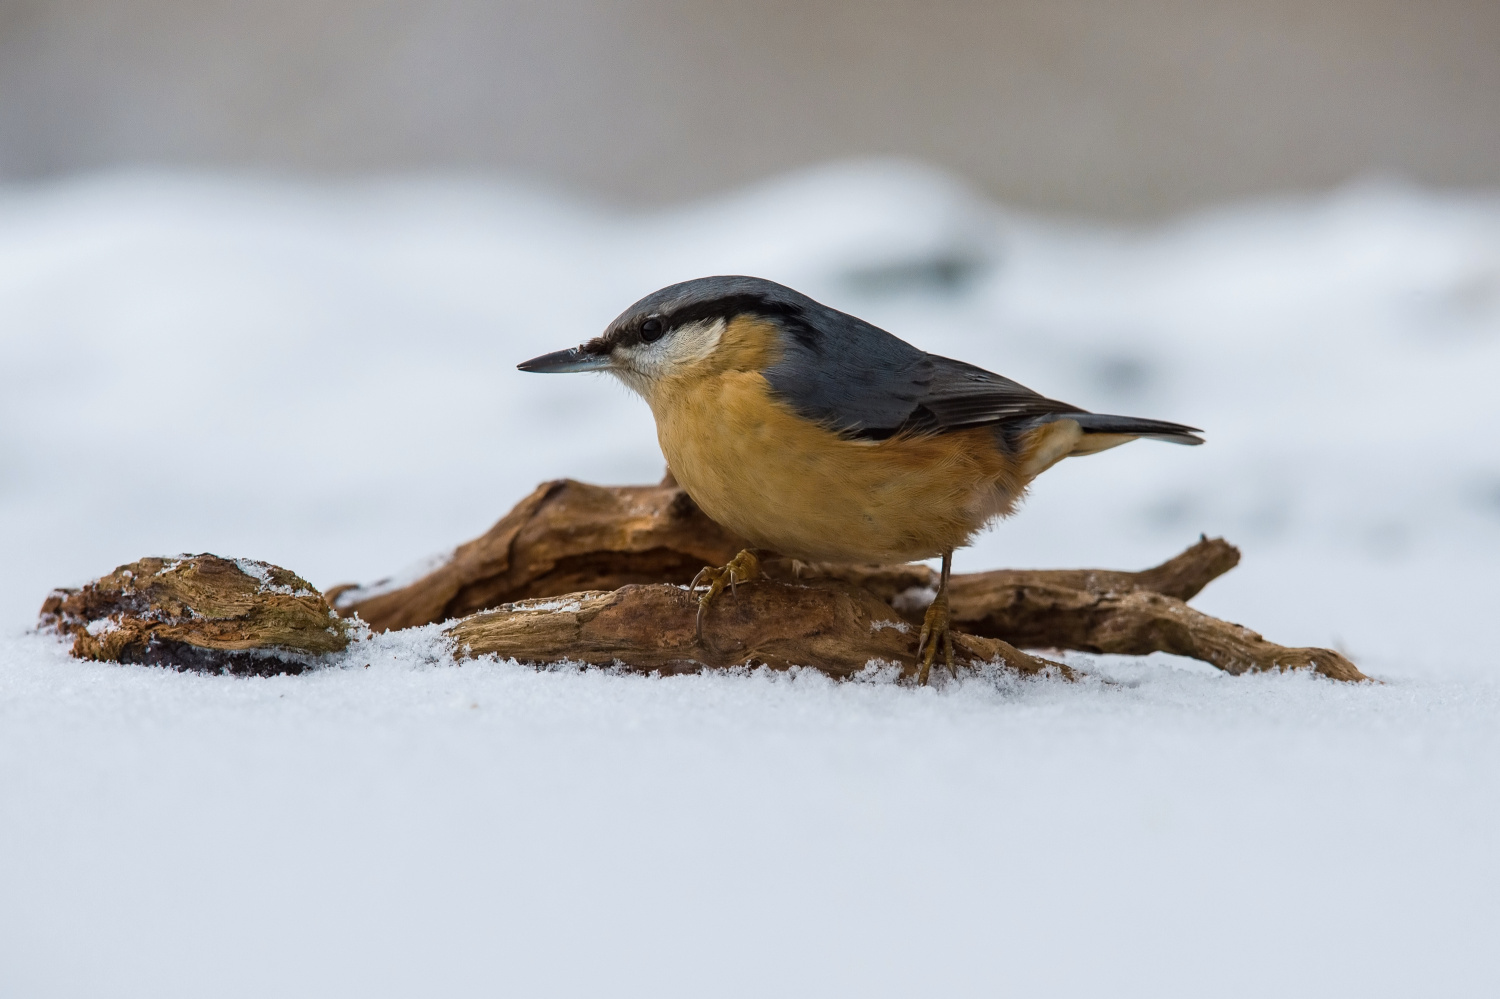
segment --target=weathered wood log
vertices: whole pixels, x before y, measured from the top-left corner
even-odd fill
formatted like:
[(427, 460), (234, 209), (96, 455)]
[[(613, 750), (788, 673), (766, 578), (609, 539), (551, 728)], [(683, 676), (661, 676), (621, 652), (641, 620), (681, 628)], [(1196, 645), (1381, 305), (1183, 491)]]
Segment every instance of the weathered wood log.
[(377, 631), (445, 621), (513, 601), (591, 590), (612, 590), (631, 583), (688, 583), (703, 565), (723, 565), (746, 544), (713, 522), (675, 485), (602, 487), (566, 479), (543, 483), (481, 537), (459, 546), (443, 564), (421, 578), (397, 585), (385, 580), (368, 587), (340, 586), (329, 589), (329, 600), (342, 615), (357, 615)]
[[(835, 579), (795, 585), (766, 579), (740, 585), (733, 595), (727, 592), (709, 610), (702, 643), (695, 638), (696, 596), (674, 585), (627, 585), (613, 591), (592, 591), (512, 603), (468, 617), (447, 627), (461, 655), (494, 655), (536, 665), (567, 662), (619, 667), (638, 672), (670, 674), (738, 666), (813, 667), (835, 678), (848, 678), (879, 662), (897, 667), (903, 676), (915, 675), (917, 630), (871, 592)], [(1076, 675), (1067, 666), (1024, 653), (1001, 640), (955, 634), (955, 662), (964, 670), (988, 664), (1003, 665), (1023, 675), (1053, 674), (1070, 678)]]
[[(888, 663), (905, 676), (915, 671), (917, 622), (907, 619), (876, 591), (910, 581), (905, 568), (868, 570), (864, 576), (880, 580), (874, 590), (830, 576), (791, 583), (762, 578), (721, 597), (709, 611), (705, 641), (695, 637), (696, 595), (679, 586), (627, 584), (612, 591), (590, 591), (518, 602), (468, 616), (450, 626), (447, 633), (467, 655), (496, 654), (530, 663), (578, 662), (663, 674), (738, 666), (811, 666), (835, 677), (853, 676), (872, 663)], [(205, 671), (264, 674), (301, 671), (325, 654), (347, 647), (350, 629), (307, 582), (282, 568), (248, 560), (203, 555), (133, 562), (81, 589), (54, 591), (42, 609), (42, 627), (72, 639), (74, 656)], [(974, 574), (968, 593), (955, 593), (957, 661), (968, 668), (992, 662), (1032, 676), (1050, 670), (1071, 678), (1068, 668), (1019, 650), (1003, 636), (1018, 635), (1024, 644), (1132, 654), (1161, 650), (1203, 659), (1230, 673), (1306, 667), (1343, 681), (1365, 679), (1351, 663), (1330, 649), (1282, 649), (1247, 629), (1199, 613), (1175, 598), (1144, 588), (1139, 581), (1170, 577), (1179, 590), (1192, 589), (1225, 555), (1211, 542), (1202, 542), (1164, 572)]]
[(39, 629), (72, 638), (71, 654), (83, 659), (170, 666), (177, 669), (262, 675), (300, 672), (325, 654), (345, 649), (350, 639), (350, 624), (340, 619), (314, 586), (287, 570), (262, 562), (200, 554), (169, 559), (147, 558), (123, 566), (82, 588), (54, 590), (42, 607)]
[[(385, 582), (369, 587), (337, 587), (329, 593), (340, 613), (357, 614), (377, 630), (433, 623), (522, 600), (651, 583), (685, 584), (702, 566), (725, 564), (745, 543), (709, 520), (670, 478), (659, 486), (602, 487), (566, 480), (544, 483), (483, 536), (462, 546), (438, 569), (400, 586)], [(1254, 669), (1311, 668), (1338, 679), (1364, 679), (1351, 662), (1331, 649), (1284, 649), (1252, 631), (1191, 610), (1182, 603), (1239, 562), (1239, 550), (1222, 539), (1204, 539), (1161, 565), (1139, 572), (1103, 570), (1007, 570), (955, 575), (949, 584), (954, 623), (959, 631), (1021, 647), (1138, 654), (1162, 651), (1198, 658), (1234, 674)], [(926, 565), (880, 566), (802, 565), (785, 560), (763, 562), (769, 578), (785, 582), (839, 580), (864, 590), (916, 623), (937, 584), (936, 574)]]

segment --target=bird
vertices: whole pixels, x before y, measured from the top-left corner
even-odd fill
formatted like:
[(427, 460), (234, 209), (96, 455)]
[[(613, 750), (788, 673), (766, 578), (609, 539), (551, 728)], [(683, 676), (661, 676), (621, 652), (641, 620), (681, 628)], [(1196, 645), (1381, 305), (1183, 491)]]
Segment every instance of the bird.
[(636, 301), (592, 340), (521, 362), (519, 370), (538, 373), (609, 372), (646, 401), (654, 416), (659, 444), (675, 480), (710, 518), (751, 543), (723, 567), (704, 567), (690, 589), (700, 589), (696, 637), (702, 642), (705, 616), (722, 589), (759, 577), (761, 557), (774, 554), (804, 562), (899, 563), (942, 558), (939, 584), (919, 634), (916, 682), (926, 685), (940, 645), (947, 667), (954, 671), (948, 590), (953, 554), (989, 525), (1014, 511), (1032, 479), (1065, 457), (1092, 454), (1142, 437), (1197, 446), (1202, 430), (1166, 421), (1095, 413), (1053, 399), (975, 365), (926, 352), (882, 329), (768, 279), (721, 274), (672, 284)]

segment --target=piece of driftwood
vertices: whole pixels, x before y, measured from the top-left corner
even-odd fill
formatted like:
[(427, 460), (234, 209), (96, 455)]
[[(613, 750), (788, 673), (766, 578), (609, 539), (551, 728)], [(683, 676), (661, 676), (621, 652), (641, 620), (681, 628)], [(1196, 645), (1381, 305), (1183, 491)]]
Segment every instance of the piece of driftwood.
[[(423, 576), (395, 586), (387, 579), (368, 586), (340, 585), (329, 589), (328, 599), (341, 614), (358, 616), (377, 631), (445, 621), (508, 602), (590, 590), (611, 590), (630, 583), (688, 583), (703, 565), (724, 565), (746, 542), (712, 522), (671, 479), (660, 485), (603, 487), (565, 479), (543, 483), (482, 536), (458, 547), (446, 561)], [(970, 589), (977, 593), (1011, 582), (1045, 581), (1075, 588), (1103, 589), (1144, 588), (1188, 600), (1213, 578), (1238, 564), (1239, 551), (1221, 539), (1205, 539), (1158, 567), (1135, 573), (1103, 570), (1007, 570), (954, 576), (954, 581), (984, 580)], [(837, 578), (859, 585), (889, 602), (910, 591), (937, 586), (936, 573), (926, 565), (872, 566), (801, 565), (785, 560), (766, 560), (763, 565), (770, 577), (786, 581), (802, 578)]]
[[(762, 579), (725, 592), (708, 612), (703, 642), (695, 640), (696, 596), (675, 585), (627, 585), (612, 591), (592, 591), (512, 603), (462, 619), (446, 629), (461, 655), (478, 656), (492, 654), (536, 665), (566, 662), (619, 667), (638, 672), (670, 674), (740, 666), (810, 666), (836, 678), (849, 678), (876, 662), (894, 666), (908, 678), (916, 672), (917, 629), (870, 592), (841, 581), (827, 579), (801, 584)], [(955, 636), (955, 662), (964, 670), (987, 664), (1003, 665), (1023, 675), (1053, 674), (1073, 678), (1069, 667), (1025, 653), (1002, 641), (960, 633)]]
[(72, 638), (71, 654), (83, 659), (168, 666), (179, 669), (261, 675), (300, 672), (325, 654), (346, 648), (351, 630), (312, 585), (288, 570), (259, 561), (202, 554), (169, 558), (146, 558), (123, 566), (81, 588), (54, 590), (42, 607), (39, 628)]
[[(920, 605), (898, 610), (903, 589), (930, 581), (915, 567), (842, 567), (848, 578), (814, 577), (790, 582), (765, 578), (738, 586), (710, 607), (703, 640), (695, 635), (697, 595), (676, 584), (637, 584), (515, 602), (464, 617), (446, 631), (466, 655), (495, 654), (533, 664), (572, 662), (616, 666), (640, 672), (676, 673), (737, 666), (811, 666), (835, 677), (848, 677), (883, 662), (909, 677), (915, 670)], [(200, 555), (133, 562), (80, 589), (55, 591), (43, 605), (41, 627), (72, 639), (72, 655), (82, 658), (246, 674), (295, 673), (349, 644), (351, 629), (309, 584), (285, 569), (250, 560)], [(1071, 678), (1068, 668), (1016, 649), (1016, 644), (1135, 654), (1161, 650), (1205, 659), (1229, 673), (1306, 667), (1340, 680), (1365, 679), (1353, 665), (1330, 649), (1282, 649), (1247, 629), (1199, 613), (1176, 598), (1147, 588), (1147, 582), (1190, 595), (1238, 556), (1223, 542), (1204, 541), (1169, 563), (1144, 573), (1068, 572), (980, 573), (954, 579), (955, 657), (961, 668), (997, 663), (1029, 676), (1052, 670)]]
[(952, 592), (953, 626), (980, 635), (999, 637), (1026, 648), (1062, 648), (1088, 652), (1140, 655), (1161, 651), (1205, 661), (1229, 673), (1307, 668), (1337, 680), (1355, 681), (1369, 679), (1337, 651), (1319, 648), (1286, 648), (1270, 642), (1248, 628), (1204, 614), (1176, 598), (1142, 588), (1098, 589), (1072, 588), (1043, 580), (1023, 581), (970, 579)]
[[(340, 613), (357, 614), (377, 630), (437, 622), (529, 598), (557, 597), (582, 591), (614, 590), (628, 584), (687, 583), (702, 565), (723, 565), (742, 547), (743, 541), (715, 525), (671, 479), (658, 486), (602, 487), (566, 480), (543, 484), (483, 536), (460, 547), (441, 568), (401, 586), (340, 587), (329, 592)], [(954, 626), (961, 632), (1022, 647), (1136, 654), (1162, 651), (1197, 658), (1232, 673), (1266, 669), (1309, 668), (1338, 679), (1365, 679), (1355, 665), (1333, 650), (1284, 648), (1243, 627), (1195, 611), (1182, 603), (1239, 562), (1239, 550), (1223, 540), (1204, 538), (1169, 561), (1140, 572), (1101, 570), (1007, 570), (955, 575), (949, 584)], [(938, 580), (928, 566), (828, 566), (766, 560), (767, 576), (782, 582), (837, 580), (856, 586), (896, 609), (909, 622), (919, 622)]]
[(746, 544), (713, 522), (676, 485), (602, 487), (570, 480), (544, 482), (482, 536), (458, 547), (442, 565), (420, 578), (395, 587), (387, 580), (368, 587), (344, 586), (329, 588), (329, 600), (341, 614), (358, 616), (376, 630), (389, 630), (443, 621), (515, 601), (592, 590), (611, 590), (633, 583), (688, 583), (703, 565), (724, 565)]

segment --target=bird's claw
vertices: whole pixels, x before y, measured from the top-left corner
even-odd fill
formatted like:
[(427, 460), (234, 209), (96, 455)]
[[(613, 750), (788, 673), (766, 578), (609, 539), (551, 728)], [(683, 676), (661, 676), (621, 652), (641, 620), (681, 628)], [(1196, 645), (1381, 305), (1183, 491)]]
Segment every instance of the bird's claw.
[(945, 664), (957, 680), (958, 672), (954, 661), (953, 644), (950, 626), (950, 612), (946, 593), (941, 593), (928, 608), (920, 634), (917, 651), (920, 658), (916, 680), (919, 685), (928, 685), (931, 669), (939, 647), (943, 649)]
[(731, 593), (737, 597), (737, 582), (747, 582), (760, 577), (761, 569), (758, 558), (751, 549), (742, 550), (723, 567), (705, 567), (697, 573), (690, 584), (689, 590), (695, 590), (701, 585), (706, 585), (706, 591), (700, 596), (695, 627), (696, 638), (702, 642), (704, 620), (708, 607), (727, 585), (731, 589)]

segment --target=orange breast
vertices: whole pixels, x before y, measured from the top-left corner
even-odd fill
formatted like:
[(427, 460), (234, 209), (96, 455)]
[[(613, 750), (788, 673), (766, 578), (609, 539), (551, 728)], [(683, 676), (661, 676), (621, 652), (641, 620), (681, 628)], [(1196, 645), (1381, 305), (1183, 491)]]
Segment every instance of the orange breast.
[(765, 379), (754, 370), (700, 370), (664, 379), (651, 398), (660, 444), (674, 475), (710, 517), (760, 546), (806, 561), (906, 561), (936, 556), (967, 543), (985, 523), (1010, 511), (1024, 489), (1026, 460), (1015, 460), (997, 448), (991, 429), (979, 428), (934, 436), (870, 442), (850, 441), (797, 416), (790, 407), (774, 398)]

